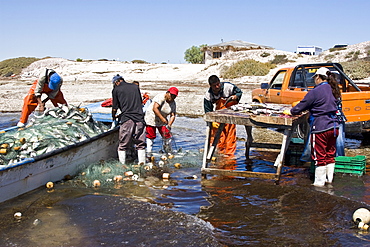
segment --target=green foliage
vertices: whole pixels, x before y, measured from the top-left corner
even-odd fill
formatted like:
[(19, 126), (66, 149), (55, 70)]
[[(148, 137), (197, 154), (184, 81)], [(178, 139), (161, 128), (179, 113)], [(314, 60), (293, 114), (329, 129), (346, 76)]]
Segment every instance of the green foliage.
[(332, 61), (332, 59), (336, 56), (332, 54), (328, 54), (330, 55), (327, 55), (323, 58), (328, 62)]
[(359, 54), (360, 56), (360, 51), (358, 50), (356, 51), (352, 51), (348, 53), (345, 57), (347, 59), (351, 59), (352, 61), (357, 60), (358, 60)]
[(368, 78), (370, 75), (370, 63), (369, 61), (361, 60), (358, 60), (354, 61), (344, 62), (342, 63), (344, 70), (344, 72), (351, 78), (355, 80), (360, 80), (366, 78)]
[(230, 67), (226, 67), (222, 73), (221, 71), (221, 77), (231, 79), (237, 78), (245, 76), (264, 76), (268, 74), (270, 70), (271, 69), (277, 67), (273, 64), (269, 63), (263, 63), (250, 59), (246, 59), (248, 60), (242, 60), (235, 63), (231, 66)]
[(22, 69), (27, 67), (34, 62), (39, 60), (41, 59), (29, 57), (18, 57), (20, 58), (16, 58), (4, 60), (0, 62), (0, 76), (9, 76), (13, 74), (20, 74), (22, 70)]
[(270, 56), (270, 53), (264, 52), (259, 56), (264, 57), (266, 57)]
[(332, 52), (336, 51), (345, 50), (348, 48), (346, 47), (340, 47), (336, 48), (330, 48), (329, 51)]
[(274, 59), (269, 62), (272, 64), (284, 64), (290, 61), (287, 57), (286, 55), (275, 55)]
[(358, 50), (354, 53), (353, 60), (357, 60), (360, 54), (360, 51)]
[(76, 62), (82, 62), (84, 60), (80, 58), (78, 58), (77, 57)]
[(149, 63), (143, 60), (135, 59), (137, 60), (133, 60), (130, 62), (134, 63), (141, 64), (145, 64)]
[(208, 46), (204, 44), (199, 47), (197, 46), (193, 46), (185, 51), (185, 55), (184, 57), (185, 61), (186, 61), (193, 64), (200, 64), (204, 62), (204, 53), (202, 50), (203, 47)]

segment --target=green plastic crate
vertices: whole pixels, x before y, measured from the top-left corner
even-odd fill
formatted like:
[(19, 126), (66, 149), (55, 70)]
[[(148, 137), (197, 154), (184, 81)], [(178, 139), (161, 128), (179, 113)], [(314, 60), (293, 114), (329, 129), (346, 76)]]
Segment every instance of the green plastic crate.
[(366, 162), (366, 156), (362, 155), (360, 155), (353, 157), (343, 156), (339, 156), (335, 158), (336, 163), (353, 164), (365, 164)]
[(365, 169), (361, 170), (346, 169), (336, 168), (335, 169), (335, 173), (341, 173), (352, 174), (356, 175), (361, 176), (364, 174), (365, 174), (366, 170)]
[(335, 158), (335, 172), (338, 173), (344, 173), (353, 174), (361, 176), (365, 173), (366, 173), (366, 157), (362, 155), (358, 155), (360, 156), (351, 157), (343, 156), (339, 156)]

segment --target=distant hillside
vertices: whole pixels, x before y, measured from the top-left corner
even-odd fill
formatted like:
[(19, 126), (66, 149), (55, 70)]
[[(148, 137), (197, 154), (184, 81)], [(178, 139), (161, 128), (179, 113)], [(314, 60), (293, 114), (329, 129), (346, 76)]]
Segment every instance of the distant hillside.
[(36, 61), (40, 60), (39, 58), (25, 57), (18, 57), (20, 58), (8, 59), (0, 62), (0, 77), (9, 77), (14, 75), (18, 75), (21, 73), (22, 69), (26, 68), (31, 64)]
[[(260, 71), (262, 67), (266, 67), (266, 64), (272, 64), (277, 65), (264, 76), (271, 77), (280, 67), (294, 66), (298, 64), (314, 63), (337, 62), (343, 64), (344, 72), (347, 74), (353, 79), (358, 80), (364, 79), (370, 77), (370, 41), (366, 41), (358, 44), (350, 45), (346, 47), (338, 49), (330, 49), (321, 53), (320, 55), (316, 56), (298, 54), (279, 50), (249, 50), (230, 53), (225, 56), (218, 59), (211, 60), (206, 63), (208, 67), (216, 66), (225, 77), (229, 79), (241, 78), (245, 80), (249, 80), (248, 76), (255, 73), (251, 73), (249, 72)], [(244, 78), (240, 71), (247, 71), (246, 67), (250, 67), (253, 71), (249, 71), (244, 74)], [(253, 63), (250, 61), (256, 61), (260, 63)]]
[[(204, 81), (210, 74), (225, 75), (225, 80), (232, 79), (242, 82), (251, 82), (255, 83), (263, 81), (269, 80), (276, 70), (283, 67), (306, 63), (334, 62), (338, 62), (342, 64), (346, 73), (353, 79), (358, 80), (364, 79), (370, 77), (370, 41), (366, 41), (358, 44), (350, 45), (347, 47), (339, 49), (330, 49), (323, 52), (318, 56), (303, 55), (279, 50), (250, 50), (231, 53), (221, 58), (212, 60), (206, 64), (139, 64), (127, 62), (111, 61), (73, 61), (61, 58), (44, 58), (44, 59), (20, 57), (21, 58), (8, 59), (0, 62), (0, 77), (17, 75), (24, 80), (29, 80), (37, 78), (41, 70), (46, 67), (54, 69), (60, 73), (66, 81), (78, 81), (93, 80), (108, 81), (117, 73), (123, 75), (125, 79), (131, 80), (152, 81)], [(260, 63), (269, 63), (275, 66), (267, 66), (267, 74), (260, 76), (251, 76), (247, 73), (239, 72), (244, 69), (240, 65), (240, 61), (253, 60)], [(239, 67), (233, 70), (238, 72), (233, 75), (225, 74), (225, 70), (235, 66), (237, 62)], [(252, 66), (249, 62), (248, 66)], [(259, 67), (255, 70), (259, 71)]]

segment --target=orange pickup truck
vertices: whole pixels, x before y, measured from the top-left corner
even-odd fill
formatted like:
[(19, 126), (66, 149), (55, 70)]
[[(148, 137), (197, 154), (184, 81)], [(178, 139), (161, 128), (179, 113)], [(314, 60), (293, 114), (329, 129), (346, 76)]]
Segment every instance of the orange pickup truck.
[(254, 89), (252, 92), (252, 102), (267, 103), (290, 104), (296, 101), (300, 101), (306, 94), (310, 90), (315, 86), (314, 82), (312, 77), (319, 67), (326, 67), (337, 74), (337, 79), (342, 92), (342, 99), (343, 111), (347, 119), (346, 126), (346, 133), (363, 133), (370, 132), (370, 89), (369, 84), (355, 84), (343, 71), (342, 66), (338, 63), (318, 63), (316, 64), (303, 64), (292, 67), (284, 68), (279, 70), (272, 79), (270, 83), (262, 83), (260, 89)]

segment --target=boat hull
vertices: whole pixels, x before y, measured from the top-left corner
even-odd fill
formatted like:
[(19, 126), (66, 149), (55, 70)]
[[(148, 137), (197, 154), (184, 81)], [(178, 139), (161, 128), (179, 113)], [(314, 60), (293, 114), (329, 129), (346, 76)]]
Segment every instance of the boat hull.
[(113, 129), (76, 144), (70, 145), (53, 151), (24, 161), (13, 165), (11, 167), (0, 170), (0, 203), (35, 189), (41, 186), (45, 186), (46, 183), (50, 181), (55, 182), (63, 179), (67, 175), (73, 176), (90, 164), (95, 163), (101, 160), (105, 160), (117, 158), (118, 136), (118, 128)]

